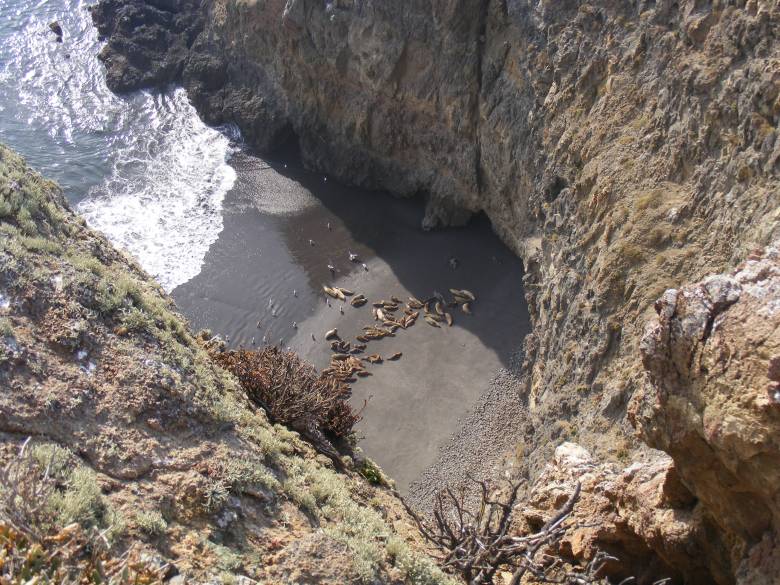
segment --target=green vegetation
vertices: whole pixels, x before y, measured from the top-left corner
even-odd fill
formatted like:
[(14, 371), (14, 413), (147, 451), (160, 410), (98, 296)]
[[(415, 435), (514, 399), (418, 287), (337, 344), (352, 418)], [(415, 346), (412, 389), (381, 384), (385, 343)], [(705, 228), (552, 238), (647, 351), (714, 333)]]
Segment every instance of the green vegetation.
[(278, 480), (270, 470), (261, 464), (248, 461), (232, 459), (223, 463), (220, 471), (214, 480), (209, 486), (205, 496), (204, 504), (207, 511), (211, 513), (217, 512), (223, 508), (231, 494), (238, 494), (244, 491), (260, 489), (278, 492), (282, 489)]
[(322, 467), (312, 461), (296, 459), (288, 462), (285, 470), (289, 477), (283, 487), (286, 494), (297, 503), (295, 497), (303, 497), (306, 509), (313, 510), (318, 517), (329, 521), (324, 530), (330, 537), (346, 546), (352, 555), (354, 567), (363, 583), (371, 583), (376, 577), (380, 564), (386, 561), (401, 570), (408, 582), (417, 585), (441, 585), (455, 582), (440, 571), (433, 561), (424, 556), (413, 553), (407, 544), (397, 537), (377, 511), (367, 506), (359, 504), (349, 490), (347, 482), (333, 470)]
[(135, 516), (135, 523), (141, 531), (150, 536), (157, 536), (165, 533), (167, 527), (167, 523), (160, 512), (156, 510), (138, 512)]
[(14, 329), (11, 320), (7, 318), (0, 318), (0, 337), (4, 337), (8, 338), (13, 337), (14, 333)]
[(386, 482), (381, 470), (374, 462), (367, 458), (363, 460), (358, 468), (360, 475), (370, 483), (378, 485), (385, 485)]
[[(111, 538), (119, 536), (124, 530), (124, 522), (120, 515), (108, 505), (101, 493), (95, 472), (83, 465), (70, 451), (55, 444), (39, 444), (26, 449), (9, 467), (0, 478), (0, 498), (5, 509), (15, 508), (22, 514), (28, 516), (23, 523), (36, 534), (52, 533), (76, 522), (86, 529), (97, 527)], [(30, 494), (36, 494), (35, 502), (31, 500)]]
[(26, 236), (33, 236), (42, 233), (49, 233), (58, 227), (65, 215), (52, 200), (50, 193), (59, 193), (59, 188), (53, 183), (44, 179), (39, 175), (29, 170), (24, 164), (23, 159), (0, 144), (0, 220), (14, 223)]

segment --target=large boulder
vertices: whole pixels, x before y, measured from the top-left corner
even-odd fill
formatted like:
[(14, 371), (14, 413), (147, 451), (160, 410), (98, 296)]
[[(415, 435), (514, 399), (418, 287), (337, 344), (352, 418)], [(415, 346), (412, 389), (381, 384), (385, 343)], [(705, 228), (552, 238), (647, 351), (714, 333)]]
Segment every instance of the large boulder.
[(615, 583), (632, 576), (638, 585), (650, 584), (664, 578), (672, 578), (674, 582), (704, 584), (730, 580), (728, 563), (722, 562), (723, 550), (718, 540), (709, 538), (709, 521), (696, 506), (696, 499), (681, 482), (674, 462), (663, 453), (655, 453), (646, 460), (625, 466), (597, 461), (588, 450), (577, 444), (567, 442), (557, 446), (553, 459), (544, 469), (533, 485), (521, 516), (529, 527), (539, 527), (573, 493), (577, 484), (581, 486), (580, 496), (572, 514), (572, 526), (560, 542), (560, 553), (565, 558), (575, 559), (581, 564), (588, 564), (600, 551), (618, 559), (607, 564), (604, 571)]
[(633, 420), (647, 443), (670, 454), (683, 481), (715, 524), (718, 538), (728, 546), (730, 562), (738, 569), (741, 582), (771, 582), (771, 566), (777, 563), (776, 535), (780, 526), (780, 253), (776, 246), (755, 252), (731, 274), (712, 276), (678, 290), (667, 290), (656, 304), (657, 317), (650, 322), (641, 343), (642, 359), (651, 379), (644, 391), (636, 396), (632, 405)]

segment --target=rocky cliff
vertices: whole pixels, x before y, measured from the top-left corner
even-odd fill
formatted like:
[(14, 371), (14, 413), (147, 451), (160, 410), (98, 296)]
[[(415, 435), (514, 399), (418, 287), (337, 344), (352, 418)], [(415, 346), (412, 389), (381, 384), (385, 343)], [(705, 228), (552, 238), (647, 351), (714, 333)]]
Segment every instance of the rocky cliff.
[(0, 145), (0, 482), (0, 578), (3, 582), (92, 583), (304, 583), (393, 582), (444, 584), (450, 582), (421, 550), (419, 534), (395, 494), (385, 486), (371, 484), (354, 471), (337, 473), (332, 463), (291, 430), (270, 423), (264, 410), (250, 402), (233, 377), (212, 363), (202, 338), (194, 336), (163, 290), (130, 259), (89, 228), (67, 208), (59, 188), (30, 170), (18, 156)]
[[(431, 226), (465, 221), (470, 213), (485, 212), (504, 241), (526, 261), (526, 289), (535, 327), (526, 343), (528, 367), (529, 443), (534, 448), (557, 435), (590, 429), (609, 430), (621, 422), (639, 376), (638, 339), (653, 301), (667, 288), (725, 268), (777, 234), (779, 85), (778, 10), (774, 3), (632, 2), (547, 2), (452, 0), (433, 2), (193, 0), (106, 0), (95, 7), (95, 20), (108, 42), (102, 54), (110, 84), (119, 90), (179, 80), (208, 121), (237, 123), (252, 144), (265, 151), (294, 136), (308, 165), (351, 183), (429, 198), (425, 222)], [(570, 427), (553, 429), (538, 422), (565, 414)]]
[[(778, 237), (780, 144), (777, 125), (780, 114), (780, 8), (772, 1), (614, 1), (442, 0), (433, 2), (350, 0), (103, 0), (94, 11), (95, 21), (108, 42), (102, 54), (110, 84), (118, 90), (171, 82), (182, 82), (207, 121), (237, 123), (251, 143), (263, 151), (295, 138), (306, 164), (350, 183), (428, 198), (424, 225), (458, 225), (474, 213), (486, 213), (500, 237), (525, 260), (527, 298), (535, 329), (525, 342), (526, 389), (521, 397), (528, 414), (516, 423), (524, 435), (524, 466), (537, 474), (560, 441), (576, 439), (600, 460), (655, 460), (657, 454), (644, 450), (631, 435), (634, 421), (651, 444), (671, 452), (687, 490), (717, 519), (710, 540), (726, 552), (724, 566), (716, 566), (717, 549), (703, 563), (719, 582), (732, 580), (740, 557), (772, 522), (735, 521), (721, 509), (728, 490), (713, 494), (745, 471), (724, 455), (734, 447), (703, 447), (711, 438), (709, 425), (685, 439), (718, 462), (712, 478), (682, 463), (688, 452), (675, 450), (677, 435), (665, 435), (663, 420), (682, 420), (683, 414), (627, 416), (629, 401), (668, 395), (668, 382), (645, 354), (652, 376), (646, 376), (639, 347), (645, 322), (654, 317), (653, 303), (667, 290), (729, 268)], [(687, 389), (693, 406), (682, 408), (694, 423), (704, 390)], [(762, 509), (778, 508), (775, 496), (763, 492)], [(667, 296), (662, 309), (674, 320), (674, 301)]]
[(709, 277), (694, 285), (666, 291), (656, 304), (657, 317), (649, 322), (640, 349), (652, 383), (633, 398), (631, 412), (642, 434), (651, 446), (664, 450), (675, 459), (680, 476), (693, 495), (691, 511), (703, 511), (716, 525), (716, 531), (733, 567), (742, 562), (738, 575), (745, 582), (765, 583), (777, 578), (780, 558), (777, 540), (780, 530), (780, 369), (780, 251), (772, 247), (754, 253), (732, 273)]

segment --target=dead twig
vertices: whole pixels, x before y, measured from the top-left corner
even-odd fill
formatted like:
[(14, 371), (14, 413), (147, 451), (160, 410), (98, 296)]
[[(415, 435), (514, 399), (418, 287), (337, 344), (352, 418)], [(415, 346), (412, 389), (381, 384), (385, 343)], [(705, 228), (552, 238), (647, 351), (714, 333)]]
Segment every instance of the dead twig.
[(491, 585), (499, 569), (513, 570), (511, 585), (518, 585), (524, 576), (531, 576), (536, 582), (581, 585), (602, 582), (600, 573), (606, 563), (618, 560), (600, 551), (583, 567), (572, 566), (559, 557), (549, 554), (572, 525), (568, 521), (580, 496), (581, 488), (579, 484), (563, 506), (536, 532), (523, 535), (510, 535), (512, 513), (517, 504), (518, 495), (522, 482), (509, 484), (509, 489), (499, 495), (485, 482), (469, 477), (479, 490), (480, 503), (472, 509), (465, 505), (465, 489), (456, 495), (451, 489), (445, 489), (436, 496), (431, 520), (425, 520), (403, 503), (425, 538), (441, 550), (439, 557), (440, 566), (446, 571), (459, 574), (471, 585)]

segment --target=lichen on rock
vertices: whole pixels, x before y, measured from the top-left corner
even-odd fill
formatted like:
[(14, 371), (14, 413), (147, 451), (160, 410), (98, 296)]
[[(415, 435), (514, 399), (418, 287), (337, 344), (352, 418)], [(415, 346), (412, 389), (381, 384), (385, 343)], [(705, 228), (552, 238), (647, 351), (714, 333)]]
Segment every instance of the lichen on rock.
[(642, 357), (651, 381), (634, 399), (632, 410), (635, 422), (650, 445), (672, 455), (682, 479), (697, 499), (699, 506), (717, 527), (716, 534), (727, 550), (734, 570), (752, 546), (768, 547), (764, 539), (772, 539), (780, 527), (780, 510), (777, 504), (780, 491), (780, 369), (780, 253), (775, 245), (754, 252), (730, 274), (710, 276), (698, 283), (666, 292), (656, 304), (657, 317), (648, 324), (641, 346)]

